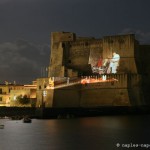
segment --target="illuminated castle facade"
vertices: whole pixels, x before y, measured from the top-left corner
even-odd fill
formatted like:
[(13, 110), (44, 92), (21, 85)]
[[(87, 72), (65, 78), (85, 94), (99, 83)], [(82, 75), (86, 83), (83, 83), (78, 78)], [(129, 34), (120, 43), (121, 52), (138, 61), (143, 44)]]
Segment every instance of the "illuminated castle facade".
[[(37, 107), (44, 103), (45, 107), (86, 107), (109, 106), (125, 106), (144, 105), (148, 102), (146, 100), (148, 96), (146, 94), (147, 88), (147, 84), (142, 84), (145, 82), (144, 75), (146, 75), (148, 84), (149, 80), (149, 69), (146, 65), (144, 70), (143, 65), (148, 59), (148, 55), (143, 57), (144, 53), (149, 51), (150, 46), (140, 45), (133, 34), (124, 35), (106, 36), (100, 39), (96, 39), (91, 37), (77, 37), (75, 33), (65, 32), (52, 32), (51, 35), (51, 46), (50, 63), (48, 71), (48, 78), (41, 78), (37, 79), (38, 90), (37, 91)], [(107, 72), (99, 73), (101, 72), (93, 73), (92, 67), (96, 66), (100, 58), (104, 61), (111, 58), (114, 51), (120, 55), (119, 66), (116, 74), (107, 73)], [(43, 91), (46, 91), (47, 94), (43, 97)], [(103, 78), (105, 74), (105, 79)], [(83, 85), (83, 81), (85, 81)]]

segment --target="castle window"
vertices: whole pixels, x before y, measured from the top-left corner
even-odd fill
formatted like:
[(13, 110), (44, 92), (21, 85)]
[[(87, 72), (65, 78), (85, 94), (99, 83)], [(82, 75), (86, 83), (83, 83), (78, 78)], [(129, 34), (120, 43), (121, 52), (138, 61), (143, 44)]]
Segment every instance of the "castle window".
[(66, 47), (65, 46), (64, 42), (63, 44), (62, 42), (62, 48)]
[(125, 43), (124, 42), (124, 40), (120, 38), (119, 40), (118, 38), (118, 42), (121, 44)]
[(125, 93), (121, 92), (120, 91), (120, 95), (123, 95)]
[(0, 88), (0, 94), (2, 94), (2, 88)]
[(112, 44), (113, 42), (113, 40), (112, 39), (108, 39), (108, 43)]
[(68, 60), (69, 65), (71, 62), (71, 60)]
[(41, 89), (41, 86), (39, 86), (39, 89)]
[(0, 101), (2, 101), (2, 97), (0, 97)]
[(88, 46), (89, 45), (88, 42), (85, 42), (85, 46)]
[(112, 87), (114, 85), (114, 81), (112, 81), (111, 83)]

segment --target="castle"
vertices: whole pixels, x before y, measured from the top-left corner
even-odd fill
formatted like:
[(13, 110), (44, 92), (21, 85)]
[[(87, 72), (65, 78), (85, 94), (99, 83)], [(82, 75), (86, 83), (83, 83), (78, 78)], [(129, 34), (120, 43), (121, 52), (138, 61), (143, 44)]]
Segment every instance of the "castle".
[[(140, 45), (136, 39), (134, 34), (107, 36), (100, 39), (96, 39), (92, 37), (77, 37), (75, 33), (67, 32), (52, 32), (51, 35), (51, 45), (50, 64), (48, 68), (48, 77), (44, 78), (37, 78), (37, 107), (41, 107), (42, 104), (46, 107), (87, 107), (110, 106), (137, 106), (149, 104), (148, 100), (149, 94), (147, 93), (148, 89), (148, 85), (150, 82), (149, 72), (149, 68), (147, 64), (149, 58), (150, 52), (150, 45)], [(113, 73), (105, 71), (102, 65), (100, 70), (97, 66), (99, 59), (101, 59), (103, 64), (105, 60), (111, 59), (114, 51), (120, 56), (119, 65), (117, 69), (117, 73)]]

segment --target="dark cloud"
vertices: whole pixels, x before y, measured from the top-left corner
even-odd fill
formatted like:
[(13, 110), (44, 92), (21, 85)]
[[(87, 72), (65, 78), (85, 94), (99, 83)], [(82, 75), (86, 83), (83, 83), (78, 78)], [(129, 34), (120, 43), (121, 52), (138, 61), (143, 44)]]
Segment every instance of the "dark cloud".
[(140, 30), (130, 29), (132, 28), (127, 28), (123, 30), (120, 34), (135, 34), (136, 39), (141, 43), (139, 44), (149, 44), (150, 46), (150, 32), (144, 32)]
[[(39, 76), (40, 68), (42, 66), (46, 66), (49, 62), (49, 50), (46, 46), (50, 44), (50, 33), (56, 31), (64, 31), (75, 32), (79, 36), (87, 36), (102, 37), (108, 35), (112, 35), (119, 34), (121, 30), (123, 33), (128, 33), (132, 28), (141, 42), (142, 43), (150, 43), (150, 27), (150, 20), (149, 22), (150, 14), (150, 10), (149, 8), (150, 4), (150, 0), (0, 0), (0, 68), (0, 79), (4, 81), (4, 78), (12, 80), (17, 78), (19, 82), (21, 80), (27, 81), (34, 77)], [(26, 39), (24, 40), (19, 40), (15, 43), (16, 39)]]
[(15, 42), (7, 42), (0, 44), (0, 67), (1, 73), (0, 75), (1, 83), (6, 80), (13, 81), (15, 80), (16, 81), (20, 83), (28, 83), (36, 79), (36, 78), (41, 76), (41, 72), (40, 72), (42, 67), (45, 67), (49, 65), (49, 55), (50, 49), (48, 45), (40, 45), (32, 43), (23, 40), (19, 40)]
[(50, 32), (55, 31), (69, 31), (77, 33), (84, 36), (97, 36), (97, 37), (106, 35), (115, 34), (127, 27), (143, 30), (145, 32), (149, 32), (149, 28), (150, 24), (149, 20), (150, 16), (150, 8), (149, 10), (150, 1), (148, 0), (132, 0), (121, 1), (119, 0), (70, 0), (34, 0), (7, 0), (7, 3), (0, 5), (0, 21), (1, 19), (0, 30), (1, 34), (0, 36), (0, 40), (3, 41), (11, 40), (15, 38), (20, 38), (47, 43), (49, 42)]

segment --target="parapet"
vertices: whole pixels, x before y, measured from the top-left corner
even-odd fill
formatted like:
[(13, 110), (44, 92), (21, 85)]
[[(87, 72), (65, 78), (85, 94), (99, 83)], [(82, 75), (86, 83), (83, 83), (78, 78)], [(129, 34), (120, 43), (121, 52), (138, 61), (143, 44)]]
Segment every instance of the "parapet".
[(69, 32), (52, 32), (51, 35), (51, 39), (52, 43), (59, 42), (75, 41), (76, 36), (75, 33)]

